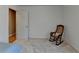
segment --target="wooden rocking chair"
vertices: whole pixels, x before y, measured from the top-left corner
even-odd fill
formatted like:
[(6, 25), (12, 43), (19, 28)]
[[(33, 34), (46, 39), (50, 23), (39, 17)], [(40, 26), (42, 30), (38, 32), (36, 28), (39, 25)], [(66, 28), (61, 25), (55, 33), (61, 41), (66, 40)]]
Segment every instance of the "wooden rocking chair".
[(56, 45), (60, 45), (63, 41), (62, 39), (61, 41), (64, 30), (64, 26), (62, 25), (57, 25), (57, 28), (55, 32), (50, 32), (50, 37), (49, 41), (54, 42), (52, 41), (56, 41)]

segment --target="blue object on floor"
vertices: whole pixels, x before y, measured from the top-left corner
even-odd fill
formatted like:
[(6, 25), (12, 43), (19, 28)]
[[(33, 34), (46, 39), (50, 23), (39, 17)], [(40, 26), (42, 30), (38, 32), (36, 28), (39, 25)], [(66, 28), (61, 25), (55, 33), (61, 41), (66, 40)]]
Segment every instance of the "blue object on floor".
[(22, 46), (15, 44), (11, 46), (7, 49), (6, 49), (5, 53), (20, 53), (22, 49)]

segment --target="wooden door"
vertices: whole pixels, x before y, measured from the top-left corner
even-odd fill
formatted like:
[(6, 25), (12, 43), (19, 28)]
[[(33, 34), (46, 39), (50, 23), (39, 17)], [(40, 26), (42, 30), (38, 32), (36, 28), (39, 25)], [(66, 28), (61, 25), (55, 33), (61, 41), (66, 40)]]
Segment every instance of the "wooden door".
[(16, 11), (15, 10), (9, 9), (9, 43), (11, 43), (15, 41), (16, 39)]

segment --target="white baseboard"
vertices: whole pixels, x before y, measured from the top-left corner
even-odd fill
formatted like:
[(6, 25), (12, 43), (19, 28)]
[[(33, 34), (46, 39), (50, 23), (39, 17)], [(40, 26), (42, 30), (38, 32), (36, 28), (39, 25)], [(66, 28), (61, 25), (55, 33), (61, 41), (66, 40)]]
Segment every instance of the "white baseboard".
[(29, 38), (29, 40), (38, 39), (42, 39), (40, 40), (45, 39), (49, 39), (47, 38)]
[(28, 40), (28, 37), (26, 38), (19, 36), (16, 35), (16, 39)]

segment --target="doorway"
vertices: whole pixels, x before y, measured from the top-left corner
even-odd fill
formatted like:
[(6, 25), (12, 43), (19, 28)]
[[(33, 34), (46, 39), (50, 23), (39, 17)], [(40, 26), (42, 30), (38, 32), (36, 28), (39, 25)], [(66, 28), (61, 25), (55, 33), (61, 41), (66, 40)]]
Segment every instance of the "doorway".
[(16, 11), (12, 9), (9, 9), (9, 43), (13, 43), (16, 39)]

